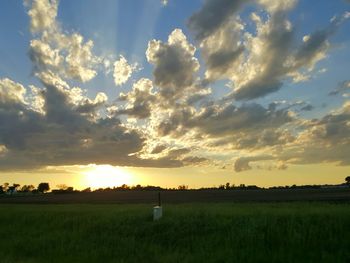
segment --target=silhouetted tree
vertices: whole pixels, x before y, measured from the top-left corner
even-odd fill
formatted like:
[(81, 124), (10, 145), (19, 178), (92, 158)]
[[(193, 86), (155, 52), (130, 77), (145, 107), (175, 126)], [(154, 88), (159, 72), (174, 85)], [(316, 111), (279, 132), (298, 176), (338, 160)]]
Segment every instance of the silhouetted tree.
[(3, 191), (6, 192), (7, 192), (9, 185), (9, 183), (7, 182), (3, 184)]
[(346, 184), (349, 184), (350, 186), (350, 176), (348, 176), (345, 178)]
[(36, 188), (32, 185), (23, 185), (21, 189), (21, 192), (31, 192)]
[(120, 189), (125, 190), (129, 190), (130, 188), (128, 185), (124, 184), (123, 183), (120, 187)]
[(178, 188), (178, 190), (188, 190), (188, 186), (186, 185), (179, 185)]
[(50, 190), (49, 183), (43, 183), (45, 182), (39, 184), (37, 190), (38, 188), (38, 191), (42, 193), (46, 192)]
[(80, 192), (91, 192), (91, 188), (89, 187), (85, 189)]
[(65, 184), (61, 184), (57, 185), (57, 188), (60, 190), (67, 190), (68, 188), (69, 187)]
[(219, 191), (220, 190), (224, 190), (225, 189), (225, 185), (221, 184), (218, 186)]

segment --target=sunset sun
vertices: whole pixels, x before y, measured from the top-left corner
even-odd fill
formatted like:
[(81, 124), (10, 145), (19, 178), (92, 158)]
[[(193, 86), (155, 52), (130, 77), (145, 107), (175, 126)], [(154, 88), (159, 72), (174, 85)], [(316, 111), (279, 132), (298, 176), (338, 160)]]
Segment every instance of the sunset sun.
[(82, 173), (84, 174), (86, 182), (86, 185), (94, 189), (120, 186), (124, 184), (128, 185), (132, 185), (133, 181), (132, 179), (132, 175), (126, 171), (122, 168), (109, 165), (97, 165), (92, 167), (87, 171)]

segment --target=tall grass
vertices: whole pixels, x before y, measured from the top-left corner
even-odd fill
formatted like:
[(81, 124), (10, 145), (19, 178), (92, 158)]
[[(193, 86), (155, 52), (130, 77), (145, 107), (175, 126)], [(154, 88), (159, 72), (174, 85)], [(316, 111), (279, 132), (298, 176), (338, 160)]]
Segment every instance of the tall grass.
[(350, 204), (302, 203), (226, 204), (193, 204), (164, 206), (164, 217), (158, 222), (152, 222), (152, 207), (148, 205), (0, 205), (0, 262), (141, 262), (345, 262), (350, 262)]

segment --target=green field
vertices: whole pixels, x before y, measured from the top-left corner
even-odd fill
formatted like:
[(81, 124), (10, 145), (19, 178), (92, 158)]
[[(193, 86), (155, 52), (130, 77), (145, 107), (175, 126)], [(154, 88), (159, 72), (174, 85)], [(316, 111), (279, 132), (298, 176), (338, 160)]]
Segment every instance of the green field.
[(164, 206), (164, 216), (159, 222), (152, 222), (152, 205), (0, 205), (1, 212), (0, 221), (0, 262), (155, 262), (350, 262), (350, 204), (306, 203), (281, 203), (227, 204), (185, 204)]

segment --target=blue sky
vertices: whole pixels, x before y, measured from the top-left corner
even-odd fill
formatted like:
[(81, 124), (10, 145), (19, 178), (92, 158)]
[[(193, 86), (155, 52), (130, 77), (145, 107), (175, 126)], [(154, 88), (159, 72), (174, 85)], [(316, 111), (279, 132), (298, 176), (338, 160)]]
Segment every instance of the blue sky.
[[(333, 167), (347, 168), (350, 163), (347, 147), (350, 143), (349, 127), (350, 5), (348, 1), (267, 0), (237, 1), (219, 0), (170, 0), (164, 5), (160, 0), (130, 1), (104, 0), (51, 1), (47, 0), (20, 1), (3, 0), (0, 9), (0, 104), (4, 113), (0, 117), (0, 169), (9, 174), (15, 171), (31, 173), (51, 166), (75, 172), (77, 165), (105, 165), (125, 167), (177, 168), (200, 169), (210, 166), (213, 170), (225, 167), (233, 175), (263, 170), (276, 174), (299, 165), (328, 164)], [(112, 138), (108, 147), (104, 145), (106, 138)], [(27, 117), (9, 122), (21, 114)], [(63, 145), (77, 145), (74, 150)], [(259, 183), (264, 184), (264, 179), (256, 177)], [(54, 150), (48, 147), (41, 145), (56, 145)], [(19, 165), (13, 166), (14, 160), (19, 160)], [(324, 154), (315, 154), (324, 148)], [(12, 109), (19, 110), (17, 116)]]

